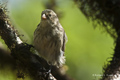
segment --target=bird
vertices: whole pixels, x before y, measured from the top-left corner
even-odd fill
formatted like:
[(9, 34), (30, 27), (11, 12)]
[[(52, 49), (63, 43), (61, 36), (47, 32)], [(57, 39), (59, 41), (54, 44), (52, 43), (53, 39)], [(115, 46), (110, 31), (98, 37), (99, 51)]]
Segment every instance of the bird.
[(41, 20), (34, 32), (34, 37), (33, 44), (38, 53), (38, 55), (48, 62), (49, 65), (57, 66), (58, 68), (64, 65), (62, 64), (65, 64), (65, 54), (64, 56), (65, 51), (65, 47), (66, 43), (68, 40), (67, 36), (65, 32), (65, 31), (60, 23), (56, 13), (53, 10), (49, 9), (44, 9), (46, 10), (42, 11), (41, 16)]

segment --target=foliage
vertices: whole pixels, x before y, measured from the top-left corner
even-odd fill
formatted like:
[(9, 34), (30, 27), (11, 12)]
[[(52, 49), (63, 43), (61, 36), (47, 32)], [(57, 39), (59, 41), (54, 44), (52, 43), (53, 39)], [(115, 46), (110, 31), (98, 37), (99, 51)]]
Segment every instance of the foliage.
[[(113, 48), (113, 41), (109, 36), (105, 34), (101, 34), (102, 29), (101, 32), (98, 27), (97, 29), (94, 30), (92, 26), (92, 23), (89, 23), (84, 15), (79, 10), (75, 4), (71, 1), (66, 1), (60, 0), (56, 3), (59, 5), (57, 9), (63, 12), (63, 16), (64, 17), (60, 18), (60, 21), (65, 30), (68, 37), (68, 43), (67, 43), (65, 55), (67, 59), (66, 62), (66, 63), (68, 66), (68, 74), (69, 74), (77, 80), (91, 80), (95, 78), (96, 77), (92, 75), (95, 74), (101, 74), (102, 72), (102, 66), (106, 63), (106, 59), (112, 55), (109, 54), (111, 54), (113, 50), (110, 48)], [(45, 10), (44, 9), (43, 2), (38, 0), (32, 1), (33, 0), (19, 3), (15, 3), (20, 5), (16, 5), (12, 3), (11, 3), (9, 7), (11, 20), (12, 20), (14, 24), (18, 26), (18, 28), (17, 26), (19, 32), (22, 32), (22, 35), (24, 35), (23, 39), (26, 38), (25, 40), (30, 43), (32, 44), (33, 37), (33, 33), (37, 25), (40, 21), (41, 11)], [(101, 76), (96, 76), (99, 77)], [(103, 28), (100, 28), (101, 29)]]

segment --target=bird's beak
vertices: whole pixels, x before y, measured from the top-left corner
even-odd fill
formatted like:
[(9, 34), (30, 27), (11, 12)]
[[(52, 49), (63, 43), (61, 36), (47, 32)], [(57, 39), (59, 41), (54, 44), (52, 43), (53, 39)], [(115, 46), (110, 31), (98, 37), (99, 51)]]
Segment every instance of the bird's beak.
[(46, 20), (45, 19), (47, 18), (45, 14), (43, 14), (42, 17), (42, 19)]

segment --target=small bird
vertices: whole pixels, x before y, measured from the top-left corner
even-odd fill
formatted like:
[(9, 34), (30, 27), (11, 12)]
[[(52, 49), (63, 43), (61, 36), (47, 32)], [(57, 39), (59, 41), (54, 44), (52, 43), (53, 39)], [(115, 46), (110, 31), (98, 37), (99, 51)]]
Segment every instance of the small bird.
[(36, 29), (34, 32), (34, 43), (33, 41), (35, 49), (38, 51), (39, 55), (40, 56), (46, 60), (50, 65), (55, 65), (53, 66), (61, 67), (65, 62), (65, 58), (64, 54), (65, 50), (65, 45), (67, 41), (67, 37), (65, 32), (59, 21), (59, 20), (56, 14), (53, 10), (47, 9), (43, 11), (42, 10), (41, 16), (41, 20)]

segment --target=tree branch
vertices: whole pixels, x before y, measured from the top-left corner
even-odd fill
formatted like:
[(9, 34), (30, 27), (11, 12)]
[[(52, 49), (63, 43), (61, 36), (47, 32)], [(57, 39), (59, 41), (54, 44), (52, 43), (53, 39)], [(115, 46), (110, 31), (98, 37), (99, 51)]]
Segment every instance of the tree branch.
[(94, 23), (92, 24), (97, 24), (95, 23), (102, 25), (101, 27), (103, 27), (111, 36), (112, 37), (115, 39), (116, 43), (115, 50), (114, 48), (114, 53), (112, 58), (109, 59), (111, 59), (108, 63), (103, 69), (103, 75), (101, 79), (102, 80), (120, 80), (120, 0), (74, 0), (78, 5), (79, 8), (87, 18), (88, 19), (93, 21)]
[[(35, 80), (56, 80), (52, 74), (50, 73), (48, 76), (47, 70), (49, 66), (45, 60), (41, 58), (37, 55), (36, 56), (35, 51), (33, 47), (31, 47), (33, 46), (26, 43), (23, 43), (23, 42), (19, 37), (16, 32), (14, 28), (11, 24), (8, 16), (7, 15), (6, 11), (1, 5), (0, 10), (0, 34), (1, 38), (5, 41), (5, 43), (8, 47), (10, 49), (12, 58), (14, 58), (16, 65), (17, 63), (17, 68), (23, 71), (25, 72), (23, 73), (28, 73), (30, 76), (31, 77)], [(59, 78), (57, 78), (57, 80), (61, 80), (61, 78), (63, 78), (62, 80), (73, 80), (70, 78), (66, 78), (67, 75), (65, 73), (64, 76), (62, 76)], [(56, 76), (64, 75), (61, 72), (59, 75)], [(18, 73), (18, 77), (20, 77), (19, 75), (19, 71)], [(24, 75), (20, 76), (24, 78)], [(57, 70), (59, 70), (58, 67)]]
[[(1, 7), (0, 12), (0, 35), (1, 37), (5, 42), (8, 47), (11, 51), (12, 56), (14, 57), (17, 62), (18, 62), (20, 63), (16, 63), (23, 69), (28, 69), (24, 71), (30, 72), (29, 73), (31, 77), (32, 76), (35, 79), (39, 80), (44, 79), (42, 80), (46, 79), (47, 75), (48, 74), (41, 75), (39, 75), (44, 73), (42, 71), (40, 71), (43, 67), (41, 63), (39, 62), (44, 61), (41, 58), (36, 55), (31, 51), (30, 50), (31, 46), (27, 44), (28, 43), (24, 44), (17, 35), (13, 27), (12, 28), (9, 22), (8, 18), (3, 9)], [(48, 80), (56, 80), (52, 75), (51, 73), (50, 76), (49, 75)]]

